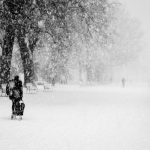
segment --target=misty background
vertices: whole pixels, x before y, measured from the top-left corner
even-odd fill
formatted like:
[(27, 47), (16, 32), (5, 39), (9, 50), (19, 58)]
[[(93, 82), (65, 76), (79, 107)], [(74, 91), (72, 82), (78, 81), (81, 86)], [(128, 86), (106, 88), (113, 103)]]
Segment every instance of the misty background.
[(127, 10), (130, 14), (130, 15), (140, 21), (141, 28), (143, 32), (143, 42), (144, 40), (143, 46), (143, 50), (142, 48), (140, 55), (138, 60), (137, 58), (137, 63), (133, 68), (133, 73), (136, 67), (139, 71), (135, 72), (135, 76), (137, 76), (140, 72), (140, 78), (146, 82), (147, 82), (147, 80), (149, 85), (150, 77), (149, 79), (150, 73), (150, 58), (149, 60), (150, 54), (150, 29), (149, 31), (150, 23), (150, 16), (149, 18), (150, 10), (150, 1), (148, 0), (137, 0), (139, 1), (133, 0), (120, 0), (120, 2), (122, 2)]

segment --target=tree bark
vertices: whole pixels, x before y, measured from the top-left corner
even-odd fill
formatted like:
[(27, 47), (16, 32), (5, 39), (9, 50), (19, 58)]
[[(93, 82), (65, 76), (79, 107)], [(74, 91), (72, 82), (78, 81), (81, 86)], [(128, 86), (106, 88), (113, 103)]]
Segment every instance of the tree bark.
[(5, 84), (9, 81), (10, 77), (10, 75), (11, 62), (13, 47), (15, 35), (15, 31), (12, 25), (8, 25), (6, 28), (6, 32), (5, 30), (6, 33), (4, 39), (4, 41), (2, 51), (2, 57), (0, 71), (0, 77), (2, 85), (4, 82)]
[(18, 30), (18, 32), (17, 36), (20, 49), (21, 56), (24, 70), (24, 83), (27, 84), (25, 83), (29, 83), (33, 82), (33, 74), (34, 70), (33, 66), (33, 62), (32, 58), (33, 59), (31, 55), (29, 50), (25, 41), (26, 36), (25, 35), (25, 29), (23, 27), (19, 27), (21, 28)]

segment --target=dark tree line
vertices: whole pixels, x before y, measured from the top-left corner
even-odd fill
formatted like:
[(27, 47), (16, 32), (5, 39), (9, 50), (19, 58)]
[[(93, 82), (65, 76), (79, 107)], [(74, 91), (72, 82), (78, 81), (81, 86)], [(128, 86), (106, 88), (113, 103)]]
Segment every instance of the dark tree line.
[[(120, 4), (106, 0), (0, 0), (0, 17), (1, 39), (0, 43), (2, 48), (2, 59), (0, 73), (0, 78), (2, 83), (5, 83), (9, 80), (13, 47), (16, 38), (19, 46), (23, 67), (25, 80), (25, 84), (29, 82), (33, 82), (35, 79), (35, 68), (34, 64), (33, 57), (35, 50), (45, 44), (49, 45), (51, 52), (51, 56), (47, 62), (47, 66), (48, 70), (46, 71), (48, 75), (52, 72), (57, 72), (59, 75), (61, 69), (64, 73), (66, 67), (77, 38), (86, 48), (86, 56), (87, 62), (90, 62), (91, 53), (88, 48), (93, 46), (92, 41), (97, 42), (101, 48), (107, 47), (112, 41), (113, 35), (112, 37), (113, 31), (109, 31), (112, 25), (113, 20), (115, 20), (115, 14)], [(87, 63), (85, 67), (87, 71), (87, 75), (90, 79), (90, 74), (92, 67), (91, 63)], [(50, 70), (48, 66), (54, 64)], [(81, 62), (78, 63), (82, 64)]]

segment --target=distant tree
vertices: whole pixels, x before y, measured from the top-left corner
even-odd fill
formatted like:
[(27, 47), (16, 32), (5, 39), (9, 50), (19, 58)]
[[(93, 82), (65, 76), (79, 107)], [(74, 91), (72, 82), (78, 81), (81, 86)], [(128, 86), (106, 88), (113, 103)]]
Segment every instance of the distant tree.
[(143, 33), (140, 26), (140, 22), (136, 19), (131, 17), (130, 16), (125, 10), (123, 7), (119, 7), (116, 12), (115, 14), (115, 18), (112, 23), (112, 26), (110, 26), (109, 31), (110, 37), (111, 37), (107, 44), (105, 48), (107, 56), (108, 55), (109, 55), (108, 59), (111, 65), (120, 65), (125, 64), (133, 60), (138, 57), (140, 51), (141, 51), (143, 44), (143, 40), (142, 42), (143, 37)]
[[(91, 37), (93, 38), (89, 38), (88, 42), (82, 38), (83, 37), (76, 34), (75, 35), (73, 48), (74, 50), (70, 58), (70, 66), (79, 70), (79, 77), (82, 81), (82, 77), (87, 78), (87, 81), (98, 81), (102, 82), (107, 79), (108, 81), (107, 75), (111, 81), (111, 77), (107, 74), (111, 73), (111, 69), (115, 66), (120, 66), (134, 60), (138, 57), (139, 53), (139, 52), (142, 48), (142, 33), (139, 22), (135, 19), (130, 17), (130, 16), (125, 10), (122, 4), (118, 3), (114, 3), (108, 8), (107, 13), (106, 22), (103, 27), (99, 22), (97, 26), (99, 25), (101, 30), (99, 32), (99, 28), (93, 27), (94, 31), (91, 32)], [(91, 24), (94, 25), (96, 24)]]
[(62, 70), (62, 73), (67, 72), (68, 62), (72, 50), (73, 44), (75, 40), (75, 36), (76, 34), (79, 38), (83, 43), (83, 44), (87, 44), (92, 38), (92, 34), (94, 31), (94, 33), (98, 32), (100, 33), (102, 38), (106, 38), (105, 33), (105, 29), (109, 23), (110, 15), (110, 9), (112, 9), (112, 4), (110, 3), (106, 0), (99, 0), (101, 1), (95, 0), (92, 1), (88, 0), (89, 1), (81, 0), (70, 0), (72, 1), (66, 0), (62, 1), (59, 0), (47, 1), (46, 5), (47, 9), (47, 14), (44, 20), (43, 21), (43, 27), (42, 29), (44, 34), (41, 36), (43, 40), (43, 43), (45, 43), (49, 49), (50, 52), (46, 53), (49, 55), (46, 67), (50, 69), (45, 72), (48, 72), (44, 75), (50, 74), (54, 74), (52, 76), (56, 75), (61, 75), (60, 71), (61, 72)]

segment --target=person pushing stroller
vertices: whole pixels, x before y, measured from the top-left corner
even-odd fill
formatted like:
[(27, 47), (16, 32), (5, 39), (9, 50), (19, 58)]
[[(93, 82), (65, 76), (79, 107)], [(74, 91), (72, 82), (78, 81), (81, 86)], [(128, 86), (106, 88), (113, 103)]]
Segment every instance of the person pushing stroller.
[(22, 99), (23, 97), (23, 89), (22, 82), (23, 81), (19, 80), (19, 76), (15, 76), (13, 80), (10, 80), (6, 88), (6, 92), (12, 102), (12, 112), (11, 119), (16, 119), (16, 116), (19, 116), (20, 121), (22, 118), (25, 106), (25, 105)]

